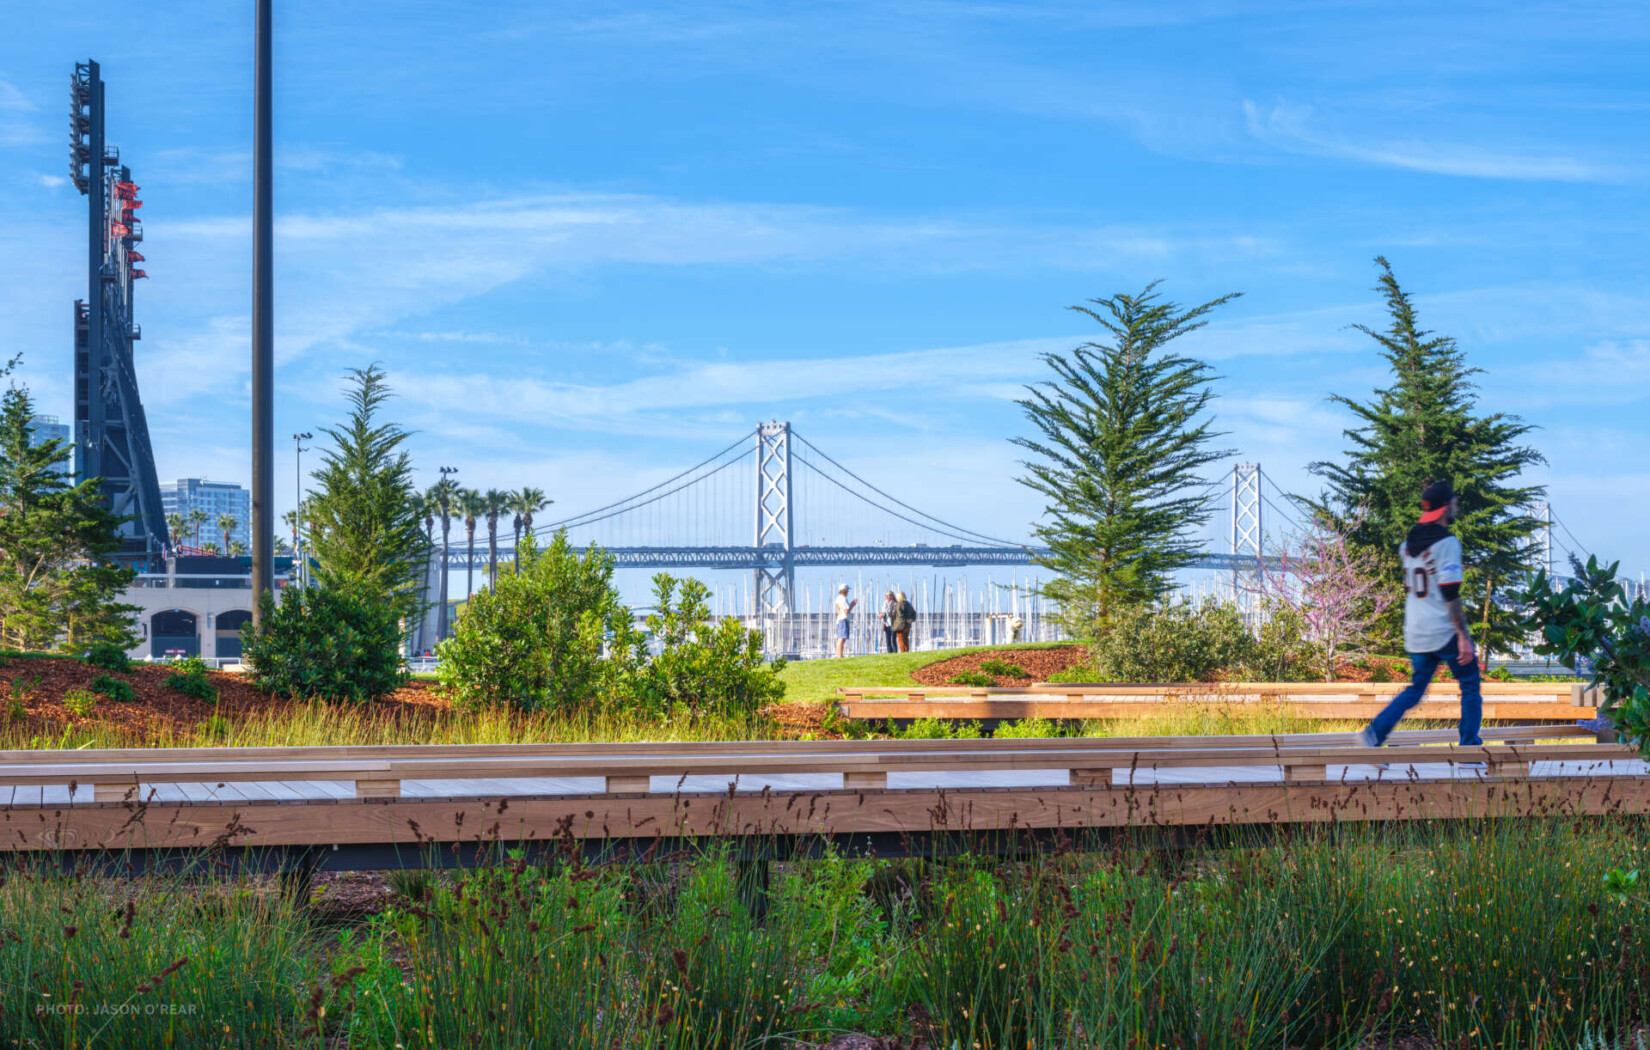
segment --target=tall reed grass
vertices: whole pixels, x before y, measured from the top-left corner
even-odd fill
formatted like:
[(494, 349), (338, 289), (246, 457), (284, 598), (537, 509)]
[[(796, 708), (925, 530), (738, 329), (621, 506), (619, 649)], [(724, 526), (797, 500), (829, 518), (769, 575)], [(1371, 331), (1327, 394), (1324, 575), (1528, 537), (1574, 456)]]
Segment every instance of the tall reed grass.
[[(1197, 849), (1169, 849), (1141, 834), (1098, 850), (873, 860), (829, 856), (779, 865), (766, 914), (753, 913), (727, 842), (653, 863), (588, 867), (572, 856), (539, 866), (505, 856), (478, 870), (403, 882), (410, 896), (358, 928), (326, 929), (245, 880), (91, 879), (37, 867), (13, 870), (0, 890), (0, 1032), (8, 1046), (134, 1046), (589, 1047), (750, 1048), (819, 1044), (844, 1029), (902, 1038), (904, 1046), (1007, 1048), (1148, 1047), (1363, 1050), (1399, 1046), (1570, 1050), (1627, 1046), (1645, 1019), (1650, 956), (1640, 905), (1607, 892), (1603, 871), (1644, 865), (1646, 824), (1640, 819), (1488, 819), (1453, 825), (1345, 826), (1294, 832), (1213, 834)], [(91, 1008), (136, 1001), (193, 1006), (189, 1014), (136, 1016), (111, 1025)]]

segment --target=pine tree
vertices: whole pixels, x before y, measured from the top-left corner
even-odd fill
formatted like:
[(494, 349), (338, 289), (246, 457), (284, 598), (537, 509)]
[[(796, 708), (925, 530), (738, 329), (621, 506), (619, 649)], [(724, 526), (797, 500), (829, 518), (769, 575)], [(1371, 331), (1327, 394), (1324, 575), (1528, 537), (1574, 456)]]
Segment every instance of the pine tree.
[(416, 622), (424, 607), (419, 587), (430, 548), (423, 532), (421, 495), (413, 482), (410, 457), (403, 447), (410, 435), (399, 425), (381, 420), (383, 406), (393, 395), (377, 365), (351, 371), (350, 414), (344, 424), (324, 431), (333, 446), (321, 452), (322, 463), (312, 476), (318, 488), (305, 504), (306, 540), (316, 564), (316, 581), (326, 587), (351, 589), (367, 601), (390, 603), (405, 623)]
[(70, 446), (56, 439), (32, 445), (34, 406), (26, 389), (13, 387), (0, 396), (0, 641), (11, 648), (38, 649), (59, 646), (76, 651), (98, 641), (109, 641), (129, 648), (137, 643), (132, 628), (137, 609), (118, 600), (136, 572), (105, 560), (121, 546), (118, 531), (121, 520), (107, 510), (99, 479), (87, 479), (70, 486), (61, 470), (71, 456)]
[(1105, 630), (1117, 611), (1162, 597), (1172, 584), (1171, 574), (1193, 561), (1201, 546), (1189, 533), (1207, 520), (1200, 470), (1231, 453), (1209, 447), (1221, 435), (1211, 430), (1212, 372), (1207, 363), (1169, 351), (1170, 342), (1202, 326), (1208, 313), (1236, 296), (1229, 295), (1190, 309), (1158, 299), (1155, 283), (1136, 296), (1121, 294), (1071, 308), (1093, 319), (1108, 332), (1107, 342), (1088, 342), (1068, 353), (1042, 355), (1056, 377), (1028, 388), (1028, 397), (1017, 402), (1040, 434), (1013, 442), (1037, 455), (1020, 481), (1045, 497), (1048, 520), (1035, 531), (1051, 553), (1040, 562), (1060, 575), (1045, 588), (1073, 630), (1093, 634)]
[[(1386, 258), (1377, 256), (1378, 290), (1385, 299), (1391, 323), (1384, 331), (1356, 326), (1377, 342), (1392, 374), (1391, 386), (1375, 390), (1367, 403), (1336, 394), (1331, 399), (1351, 411), (1360, 423), (1343, 434), (1351, 443), (1344, 464), (1317, 461), (1310, 469), (1325, 480), (1329, 490), (1312, 506), (1317, 513), (1349, 525), (1352, 543), (1375, 551), (1396, 594), (1402, 588), (1397, 548), (1418, 518), (1420, 490), (1433, 480), (1450, 480), (1458, 496), (1461, 514), (1451, 529), (1462, 542), (1466, 572), (1463, 598), (1480, 644), (1490, 651), (1507, 651), (1516, 633), (1513, 614), (1499, 608), (1495, 599), (1536, 566), (1538, 546), (1531, 538), (1543, 524), (1531, 515), (1531, 504), (1545, 497), (1543, 486), (1517, 484), (1523, 469), (1545, 461), (1538, 451), (1520, 442), (1533, 428), (1518, 417), (1502, 413), (1479, 414), (1476, 374), (1453, 339), (1421, 329), (1410, 296), (1400, 287)], [(1387, 630), (1396, 635), (1402, 604), (1394, 603), (1387, 617)]]

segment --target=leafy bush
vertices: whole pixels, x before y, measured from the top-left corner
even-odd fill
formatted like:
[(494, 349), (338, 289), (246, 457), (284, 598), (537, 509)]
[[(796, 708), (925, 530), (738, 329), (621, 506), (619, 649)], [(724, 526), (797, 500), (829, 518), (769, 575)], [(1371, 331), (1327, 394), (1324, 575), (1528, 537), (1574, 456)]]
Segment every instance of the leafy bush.
[(191, 697), (204, 700), (215, 700), (217, 696), (217, 688), (208, 680), (206, 663), (199, 656), (190, 656), (175, 662), (164, 683), (169, 688)]
[(966, 723), (936, 718), (914, 719), (911, 724), (897, 735), (901, 738), (915, 740), (932, 739), (979, 739), (982, 735), (980, 724), (976, 721)]
[(989, 674), (982, 673), (978, 671), (964, 671), (954, 675), (949, 680), (947, 684), (977, 687), (992, 687), (996, 685), (995, 679)]
[(99, 641), (92, 646), (84, 658), (87, 664), (104, 670), (122, 672), (130, 671), (130, 661), (126, 650), (114, 642), (106, 641)]
[(1032, 676), (1023, 666), (1002, 660), (993, 658), (981, 662), (978, 666), (979, 671), (989, 675), (1008, 678), (1027, 678)]
[(1593, 556), (1584, 565), (1572, 556), (1572, 580), (1560, 591), (1555, 591), (1545, 572), (1538, 573), (1527, 588), (1511, 597), (1528, 611), (1519, 627), (1537, 635), (1536, 653), (1557, 657), (1564, 666), (1586, 676), (1588, 683), (1604, 692), (1600, 715), (1606, 716), (1632, 740), (1637, 741), (1641, 750), (1650, 755), (1650, 603), (1641, 597), (1629, 600), (1617, 574), (1619, 563), (1601, 566)]
[(543, 552), (535, 550), (530, 538), (522, 543), (520, 573), (501, 573), (493, 589), (478, 592), (470, 598), (449, 639), (439, 645), (438, 679), (457, 705), (468, 710), (504, 705), (571, 713), (633, 701), (644, 683), (637, 681), (645, 669), (645, 640), (613, 585), (613, 556), (593, 547), (580, 555), (560, 532)]
[(1324, 648), (1310, 640), (1309, 625), (1298, 606), (1274, 601), (1265, 601), (1258, 625), (1251, 629), (1250, 643), (1238, 669), (1243, 678), (1254, 681), (1281, 682), (1333, 679), (1335, 669), (1328, 666), (1330, 661)]
[(97, 693), (85, 689), (77, 688), (71, 690), (64, 696), (63, 703), (72, 716), (83, 718), (89, 716), (101, 700)]
[(697, 579), (678, 580), (662, 572), (653, 578), (655, 613), (646, 618), (647, 628), (662, 648), (648, 666), (646, 676), (648, 699), (671, 710), (687, 709), (694, 714), (755, 714), (763, 705), (781, 700), (786, 686), (778, 677), (784, 661), (765, 663), (762, 653), (762, 632), (745, 628), (739, 620), (727, 617), (714, 627), (709, 623), (708, 587)]
[(1116, 612), (1113, 627), (1089, 645), (1090, 660), (1103, 680), (1125, 682), (1180, 682), (1213, 680), (1217, 673), (1241, 666), (1250, 653), (1253, 644), (1240, 612), (1231, 604), (1210, 599), (1196, 605), (1190, 603), (1138, 606)]
[(134, 689), (129, 683), (108, 675), (100, 675), (91, 682), (91, 688), (113, 702), (130, 702), (136, 699), (136, 693)]
[(265, 631), (259, 635), (248, 625), (242, 632), (243, 660), (248, 664), (253, 682), (264, 691), (301, 698), (364, 702), (386, 697), (408, 679), (400, 649), (401, 635), (397, 608), (388, 602), (368, 599), (347, 588), (289, 586), (283, 589), (279, 604), (265, 594), (260, 600)]
[(1004, 722), (997, 727), (991, 736), (996, 739), (1022, 739), (1055, 738), (1062, 735), (1058, 722), (1044, 718), (1033, 717), (1015, 721)]

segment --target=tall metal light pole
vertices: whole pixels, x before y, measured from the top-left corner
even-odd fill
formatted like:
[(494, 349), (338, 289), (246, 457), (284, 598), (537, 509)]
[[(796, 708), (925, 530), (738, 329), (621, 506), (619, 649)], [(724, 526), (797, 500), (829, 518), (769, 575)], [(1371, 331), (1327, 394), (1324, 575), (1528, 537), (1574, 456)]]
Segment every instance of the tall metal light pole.
[(254, 191), (252, 349), (252, 577), (254, 630), (263, 630), (261, 597), (273, 590), (273, 388), (272, 203), (272, 89), (271, 14), (272, 0), (255, 0)]
[(302, 489), (301, 456), (306, 449), (301, 442), (314, 438), (310, 432), (294, 433), (293, 438), (295, 445), (295, 498), (293, 525), (294, 579), (303, 585), (303, 570), (306, 560), (301, 558), (299, 539), (302, 520)]
[(438, 642), (446, 639), (448, 628), (448, 600), (450, 511), (454, 487), (449, 479), (458, 473), (458, 468), (442, 466), (438, 469), (442, 478), (438, 493), (442, 522), (441, 574), (439, 590), (440, 600), (437, 637)]

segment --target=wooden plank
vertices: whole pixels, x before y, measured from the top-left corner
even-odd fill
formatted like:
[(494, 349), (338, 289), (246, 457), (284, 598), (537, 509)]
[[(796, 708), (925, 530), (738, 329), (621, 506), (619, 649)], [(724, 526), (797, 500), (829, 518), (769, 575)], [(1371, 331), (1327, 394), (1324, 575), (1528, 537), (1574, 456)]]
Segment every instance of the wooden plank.
[(610, 794), (619, 793), (640, 793), (645, 794), (651, 792), (651, 777), (647, 775), (620, 775), (605, 777), (605, 791)]
[(844, 788), (857, 790), (862, 789), (876, 789), (885, 788), (887, 784), (887, 773), (871, 771), (852, 771), (844, 774)]
[[(1149, 717), (1186, 711), (1189, 705), (1186, 701), (1120, 700), (1074, 702), (1068, 699), (1000, 698), (977, 702), (929, 701), (920, 705), (904, 701), (865, 701), (837, 705), (842, 717), (867, 721), (894, 719), (932, 718), (960, 720), (1037, 718), (1080, 720), (1117, 720)], [(1596, 717), (1596, 709), (1554, 702), (1485, 700), (1482, 717), (1489, 720), (1548, 720)], [(1367, 721), (1382, 710), (1385, 702), (1294, 701), (1268, 707), (1297, 717), (1328, 720)], [(1453, 720), (1460, 716), (1459, 701), (1423, 701), (1405, 716), (1411, 719)], [(1206, 705), (1225, 712), (1242, 713), (1242, 703), (1224, 702)]]
[[(742, 774), (834, 773), (982, 769), (1098, 768), (1137, 765), (1276, 765), (1287, 758), (1306, 765), (1329, 759), (1354, 762), (1379, 760), (1360, 757), (1347, 736), (1324, 734), (1312, 743), (1288, 743), (1276, 738), (1225, 738), (1215, 747), (1165, 747), (1156, 739), (1151, 747), (1127, 749), (1103, 738), (968, 741), (965, 749), (934, 750), (899, 741), (839, 741), (832, 751), (802, 753), (774, 744), (766, 753), (617, 754), (599, 758), (549, 758), (507, 757), (491, 760), (425, 760), (370, 763), (370, 771), (353, 771), (346, 764), (265, 762), (203, 768), (203, 764), (128, 765), (95, 763), (0, 770), (0, 782), (45, 784), (130, 782), (175, 784), (195, 798), (190, 785), (253, 780), (348, 779), (382, 785), (367, 791), (388, 793), (390, 784), (406, 779), (438, 779), (599, 776), (736, 776)], [(1495, 758), (1493, 749), (1407, 744), (1379, 752), (1382, 760), (1459, 761)], [(1554, 744), (1520, 749), (1531, 758), (1597, 760), (1634, 754), (1622, 745), (1598, 744)]]
[(357, 800), (312, 805), (269, 802), (150, 804), (136, 821), (128, 806), (96, 803), (78, 806), (14, 806), (0, 812), (0, 850), (199, 846), (219, 840), (238, 846), (314, 845), (364, 843), (416, 846), (421, 841), (472, 840), (483, 827), (503, 842), (553, 838), (564, 825), (575, 838), (650, 839), (662, 832), (691, 835), (803, 835), (940, 830), (998, 831), (1010, 828), (1228, 825), (1285, 822), (1445, 819), (1494, 815), (1650, 813), (1650, 776), (1596, 776), (1572, 780), (1467, 778), (1311, 783), (1190, 784), (967, 790), (880, 790), (868, 788), (807, 793), (808, 805), (795, 805), (796, 795), (748, 793), (711, 796), (580, 797), (511, 799), (504, 814), (494, 800)]
[(401, 780), (397, 778), (357, 778), (354, 782), (354, 791), (355, 797), (364, 799), (371, 798), (392, 798), (399, 797), (401, 790)]

